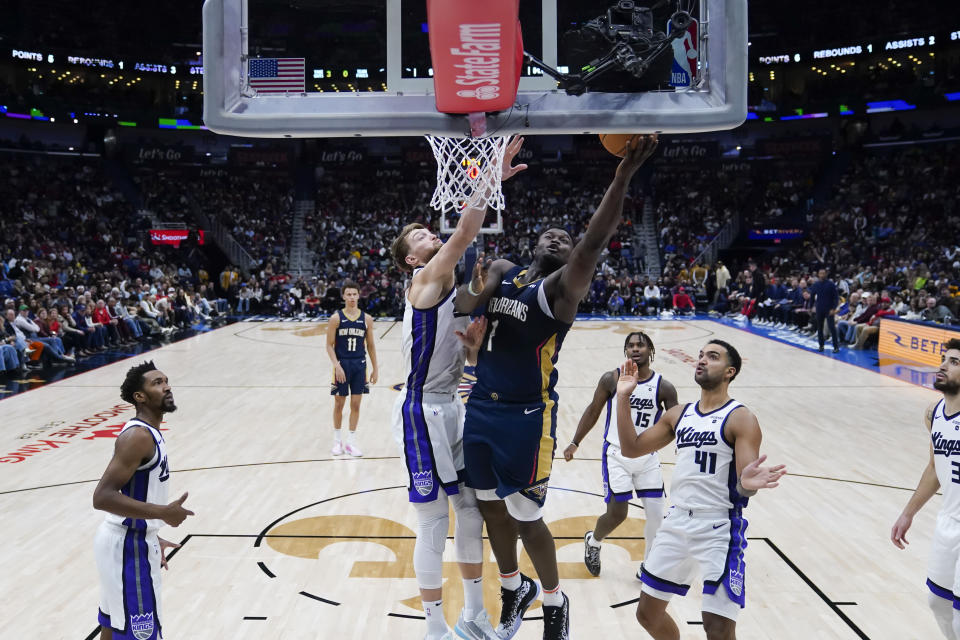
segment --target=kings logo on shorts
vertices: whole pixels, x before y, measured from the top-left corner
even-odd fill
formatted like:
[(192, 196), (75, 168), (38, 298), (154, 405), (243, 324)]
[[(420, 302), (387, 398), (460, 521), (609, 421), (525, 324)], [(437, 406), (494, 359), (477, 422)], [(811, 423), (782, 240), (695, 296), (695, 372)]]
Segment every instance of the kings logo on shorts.
[(739, 597), (743, 594), (744, 582), (744, 575), (741, 571), (731, 570), (729, 576), (729, 582), (730, 588), (734, 595)]
[(138, 640), (146, 640), (152, 636), (154, 631), (154, 616), (153, 612), (143, 614), (130, 616), (130, 626), (133, 636)]
[(432, 471), (424, 471), (422, 472), (414, 472), (412, 475), (413, 485), (417, 492), (422, 496), (426, 496), (430, 494), (433, 488), (434, 481)]

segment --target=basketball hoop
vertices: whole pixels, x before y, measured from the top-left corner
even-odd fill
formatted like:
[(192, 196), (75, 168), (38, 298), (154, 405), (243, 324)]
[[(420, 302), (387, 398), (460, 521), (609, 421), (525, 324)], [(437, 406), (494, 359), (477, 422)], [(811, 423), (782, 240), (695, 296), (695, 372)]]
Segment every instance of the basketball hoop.
[(505, 207), (501, 184), (503, 161), (508, 139), (502, 136), (484, 137), (454, 137), (426, 135), (437, 162), (436, 187), (430, 203), (433, 208), (444, 213), (450, 211), (459, 211), (468, 206), (476, 208), (491, 208), (501, 212)]

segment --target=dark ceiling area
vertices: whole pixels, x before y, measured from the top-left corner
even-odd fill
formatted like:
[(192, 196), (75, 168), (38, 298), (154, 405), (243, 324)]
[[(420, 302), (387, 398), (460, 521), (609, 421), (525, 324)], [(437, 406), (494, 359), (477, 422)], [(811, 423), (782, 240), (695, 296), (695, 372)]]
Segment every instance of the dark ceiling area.
[[(122, 55), (178, 56), (186, 49), (195, 48), (201, 41), (201, 2), (194, 0), (168, 0), (164, 2), (146, 2), (104, 3), (98, 0), (5, 0), (0, 23), (0, 42), (6, 46), (71, 49)], [(750, 35), (754, 46), (797, 48), (835, 44), (868, 36), (904, 36), (950, 26), (960, 29), (960, 12), (955, 1), (920, 2), (916, 0), (810, 0), (794, 2), (763, 1), (749, 2)], [(319, 24), (313, 29), (303, 29), (304, 16), (312, 16), (319, 22), (349, 25), (361, 24), (384, 7), (384, 0), (251, 0), (261, 14), (269, 16), (271, 29), (301, 33), (329, 33), (329, 25)], [(602, 10), (606, 3), (596, 0), (560, 0), (561, 11), (581, 5)], [(671, 5), (674, 0), (649, 0), (649, 4)], [(522, 0), (529, 4), (538, 0)]]

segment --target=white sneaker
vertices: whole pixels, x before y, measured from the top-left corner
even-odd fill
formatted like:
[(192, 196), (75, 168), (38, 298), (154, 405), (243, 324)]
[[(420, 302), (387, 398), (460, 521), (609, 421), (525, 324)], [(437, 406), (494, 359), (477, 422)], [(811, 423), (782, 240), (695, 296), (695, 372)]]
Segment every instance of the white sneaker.
[(344, 450), (341, 441), (336, 441), (333, 446), (331, 450), (331, 454), (335, 456), (343, 455)]
[(461, 638), (468, 640), (500, 640), (491, 624), (486, 611), (482, 609), (473, 620), (466, 619), (462, 609), (458, 620), (454, 628), (454, 632)]
[(347, 443), (344, 448), (344, 451), (351, 456), (356, 457), (362, 457), (362, 452), (356, 444), (351, 444)]

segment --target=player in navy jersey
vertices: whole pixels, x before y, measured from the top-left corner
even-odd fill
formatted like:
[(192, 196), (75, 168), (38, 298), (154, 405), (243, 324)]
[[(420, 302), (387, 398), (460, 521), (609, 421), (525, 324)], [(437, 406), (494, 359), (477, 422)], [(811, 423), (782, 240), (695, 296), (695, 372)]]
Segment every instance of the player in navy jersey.
[[(470, 640), (498, 640), (483, 604), (482, 571), (484, 558), (482, 536), (483, 523), (474, 491), (463, 484), (463, 403), (457, 392), (466, 359), (474, 360), (476, 353), (468, 347), (483, 338), (483, 319), (472, 322), (459, 307), (464, 299), (474, 300), (483, 283), (478, 261), (470, 285), (456, 287), (455, 267), (480, 230), (488, 207), (478, 199), (486, 194), (477, 193), (466, 203), (454, 233), (444, 242), (420, 223), (407, 224), (391, 245), (391, 254), (397, 267), (412, 276), (404, 295), (401, 353), (406, 375), (404, 389), (394, 404), (392, 430), (407, 471), (408, 498), (417, 514), (417, 534), (412, 563), (420, 591), (426, 622), (425, 640), (453, 640), (454, 636)], [(449, 526), (449, 512), (452, 505), (455, 514), (454, 545), (464, 587), (464, 607), (453, 630), (449, 629), (442, 611), (443, 557)], [(511, 164), (524, 139), (514, 136), (506, 145), (500, 179), (506, 180), (527, 167)]]
[(628, 149), (582, 239), (576, 245), (567, 230), (551, 226), (538, 237), (532, 264), (524, 268), (502, 259), (491, 264), (477, 306), (486, 305), (487, 330), (479, 347), (477, 382), (468, 401), (464, 432), (464, 448), (467, 484), (476, 490), (501, 575), (501, 612), (499, 633), (505, 640), (517, 633), (524, 612), (538, 596), (539, 588), (530, 578), (519, 574), (516, 543), (518, 532), (539, 576), (544, 592), (544, 639), (569, 637), (569, 601), (560, 589), (555, 544), (542, 514), (555, 448), (557, 358), (564, 338), (575, 317), (578, 304), (589, 289), (597, 264), (621, 220), (624, 199), (631, 178), (656, 147), (656, 135), (638, 138)]
[[(333, 314), (328, 322), (326, 349), (333, 366), (333, 382), (330, 394), (334, 396), (333, 418), (334, 442), (331, 453), (336, 456), (345, 453), (355, 457), (363, 456), (356, 439), (356, 431), (358, 426), (360, 406), (363, 394), (369, 393), (366, 356), (369, 350), (372, 369), (369, 379), (369, 384), (376, 384), (378, 377), (378, 367), (372, 317), (358, 308), (359, 286), (351, 280), (343, 284), (342, 291), (345, 307)], [(344, 403), (349, 394), (350, 400), (349, 434), (346, 446), (342, 443), (341, 432)]]
[(159, 430), (164, 414), (174, 412), (176, 408), (167, 377), (149, 361), (129, 369), (121, 388), (121, 398), (136, 407), (136, 417), (125, 424), (116, 441), (113, 456), (93, 494), (93, 507), (108, 512), (95, 537), (95, 554), (100, 580), (99, 622), (101, 626), (101, 640), (150, 640), (162, 638), (162, 623), (160, 601), (160, 569), (167, 567), (165, 550), (180, 546), (158, 537), (158, 530), (165, 524), (175, 527), (194, 512), (182, 507), (188, 493), (167, 504), (169, 469), (164, 438)]
[(711, 340), (700, 351), (694, 378), (702, 391), (698, 402), (676, 406), (665, 412), (655, 425), (637, 434), (629, 401), (638, 381), (636, 363), (626, 360), (617, 387), (617, 423), (622, 451), (626, 457), (641, 457), (674, 442), (678, 451), (669, 494), (672, 505), (645, 557), (641, 570), (642, 591), (636, 614), (638, 621), (655, 640), (680, 640), (679, 627), (665, 611), (672, 595), (686, 596), (693, 574), (699, 573), (703, 579), (702, 619), (708, 640), (735, 639), (736, 617), (745, 603), (745, 554), (747, 521), (741, 515), (749, 497), (762, 488), (774, 488), (786, 471), (784, 466), (761, 467), (767, 456), (759, 454), (762, 436), (758, 420), (749, 409), (729, 397), (728, 386), (741, 370), (742, 360), (733, 346), (721, 340)]
[[(564, 451), (564, 460), (571, 461), (585, 436), (592, 430), (603, 408), (607, 409), (601, 467), (607, 511), (598, 518), (595, 528), (584, 536), (584, 562), (591, 574), (597, 576), (601, 570), (600, 555), (601, 542), (627, 518), (629, 500), (636, 494), (643, 506), (645, 522), (644, 535), (646, 548), (649, 549), (664, 516), (664, 489), (659, 457), (656, 451), (640, 458), (626, 458), (621, 452), (613, 402), (620, 373), (619, 367), (602, 375), (591, 402), (582, 415), (572, 442)], [(637, 365), (639, 382), (630, 399), (631, 413), (637, 434), (654, 425), (662, 413), (677, 405), (677, 391), (672, 384), (650, 368), (656, 352), (652, 339), (643, 331), (633, 331), (627, 335), (624, 344), (624, 354)]]
[(892, 528), (891, 541), (902, 550), (907, 542), (906, 535), (917, 512), (941, 489), (943, 496), (931, 546), (927, 572), (928, 603), (941, 630), (947, 640), (960, 640), (960, 338), (945, 342), (941, 365), (933, 383), (934, 388), (942, 393), (943, 397), (926, 409), (924, 423), (931, 440), (931, 454), (917, 488)]

